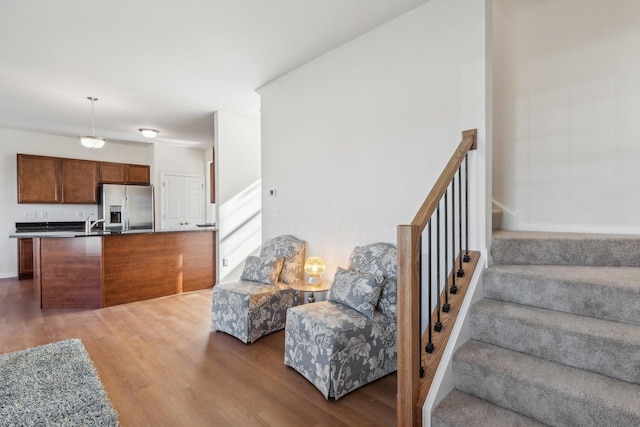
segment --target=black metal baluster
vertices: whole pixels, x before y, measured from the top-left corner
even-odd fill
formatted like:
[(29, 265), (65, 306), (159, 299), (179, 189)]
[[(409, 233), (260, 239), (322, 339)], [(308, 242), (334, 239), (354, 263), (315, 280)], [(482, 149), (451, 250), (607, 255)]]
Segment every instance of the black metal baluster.
[(463, 258), (463, 262), (470, 262), (469, 249), (469, 222), (468, 216), (469, 216), (468, 193), (468, 153), (465, 157), (465, 217), (465, 254)]
[[(422, 235), (420, 235), (419, 240), (419, 261), (418, 265), (419, 275), (419, 303), (420, 323), (422, 320), (422, 266), (423, 262), (422, 255)], [(423, 378), (425, 374), (424, 368), (422, 364), (422, 347), (421, 343), (422, 337), (422, 333), (419, 332), (418, 343), (418, 352), (420, 364), (420, 378)]]
[(429, 307), (428, 312), (428, 342), (424, 350), (428, 353), (432, 353), (434, 349), (434, 346), (432, 338), (432, 275), (432, 241), (431, 218), (428, 223), (428, 288), (428, 303)]
[(440, 332), (442, 329), (442, 325), (440, 315), (441, 306), (440, 301), (440, 201), (437, 206), (436, 213), (436, 273), (437, 297), (436, 295), (437, 307), (437, 320), (434, 327), (434, 331)]
[(452, 284), (449, 290), (451, 294), (457, 294), (456, 277), (455, 269), (456, 259), (456, 238), (455, 215), (455, 175), (451, 182), (452, 190), (452, 195), (451, 199), (452, 209), (451, 208), (452, 214), (452, 249), (451, 253), (452, 261), (452, 269), (451, 274), (452, 280)]
[(448, 299), (448, 259), (449, 255), (448, 246), (448, 224), (449, 220), (448, 211), (448, 187), (444, 194), (444, 282), (445, 302), (442, 309), (447, 314), (450, 310), (450, 305)]
[(459, 223), (459, 249), (460, 253), (459, 258), (459, 268), (457, 272), (457, 277), (463, 277), (464, 275), (463, 263), (462, 248), (463, 248), (462, 243), (462, 216), (463, 218), (462, 211), (462, 166), (460, 165), (458, 169), (458, 177), (459, 189), (458, 193), (459, 209), (458, 215)]

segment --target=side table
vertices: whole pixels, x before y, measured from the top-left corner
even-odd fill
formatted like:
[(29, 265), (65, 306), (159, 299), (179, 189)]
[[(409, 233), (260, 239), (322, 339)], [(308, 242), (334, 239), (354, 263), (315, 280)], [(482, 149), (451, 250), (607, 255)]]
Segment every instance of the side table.
[(315, 292), (325, 292), (329, 290), (331, 283), (325, 280), (321, 280), (318, 284), (310, 284), (305, 281), (298, 281), (290, 284), (289, 286), (294, 289), (303, 292), (308, 292), (307, 302), (312, 303), (316, 301)]

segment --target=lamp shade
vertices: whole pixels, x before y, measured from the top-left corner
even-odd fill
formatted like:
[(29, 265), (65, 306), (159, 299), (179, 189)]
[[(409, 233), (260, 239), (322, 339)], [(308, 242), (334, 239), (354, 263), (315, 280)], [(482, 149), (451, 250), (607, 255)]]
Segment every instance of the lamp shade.
[(310, 257), (306, 260), (304, 268), (309, 277), (308, 283), (313, 284), (319, 283), (319, 279), (320, 275), (324, 272), (326, 268), (325, 263), (323, 258), (319, 257)]
[(106, 139), (92, 136), (80, 136), (79, 138), (81, 142), (82, 145), (88, 148), (101, 148), (105, 145)]
[(159, 131), (154, 129), (146, 128), (140, 128), (139, 130), (144, 137), (149, 138), (155, 138), (159, 133)]

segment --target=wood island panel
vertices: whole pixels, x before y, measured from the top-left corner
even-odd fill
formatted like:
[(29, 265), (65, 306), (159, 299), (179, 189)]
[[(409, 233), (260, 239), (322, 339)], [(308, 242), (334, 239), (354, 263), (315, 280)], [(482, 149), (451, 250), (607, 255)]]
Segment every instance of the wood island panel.
[(36, 264), (39, 271), (38, 281), (41, 287), (41, 308), (98, 308), (103, 307), (102, 282), (101, 274), (102, 270), (102, 250), (101, 237), (68, 238), (51, 238), (33, 239), (39, 241), (35, 246), (37, 250), (33, 252), (37, 260)]
[(215, 279), (215, 235), (213, 231), (202, 231), (198, 232), (177, 232), (132, 234), (103, 237), (103, 282), (105, 306), (109, 306), (170, 295), (183, 292), (209, 288), (213, 286)]

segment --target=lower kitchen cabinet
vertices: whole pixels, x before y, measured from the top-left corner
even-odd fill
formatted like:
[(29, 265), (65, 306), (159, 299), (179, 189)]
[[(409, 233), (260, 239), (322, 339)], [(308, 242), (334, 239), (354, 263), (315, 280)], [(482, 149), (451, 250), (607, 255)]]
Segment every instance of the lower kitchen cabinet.
[(18, 276), (20, 280), (25, 279), (29, 279), (33, 278), (33, 271), (34, 266), (33, 253), (33, 239), (29, 238), (19, 238), (18, 241)]

